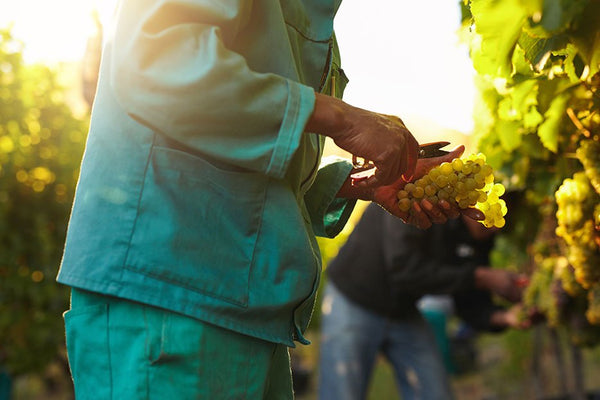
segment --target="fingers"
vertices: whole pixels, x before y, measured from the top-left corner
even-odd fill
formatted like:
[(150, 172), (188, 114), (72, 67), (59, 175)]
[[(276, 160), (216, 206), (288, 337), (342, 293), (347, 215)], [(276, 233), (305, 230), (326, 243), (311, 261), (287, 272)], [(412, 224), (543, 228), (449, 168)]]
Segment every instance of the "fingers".
[(461, 209), (460, 212), (463, 215), (474, 220), (479, 221), (483, 220), (485, 219), (485, 215), (482, 211), (475, 208), (468, 208), (466, 209)]
[(422, 208), (417, 202), (413, 202), (411, 211), (408, 222), (413, 225), (420, 229), (427, 229), (433, 225), (428, 215), (424, 212)]
[(456, 206), (452, 206), (448, 201), (441, 199), (443, 200), (439, 200), (438, 205), (441, 210), (446, 216), (449, 219), (453, 219), (457, 218), (460, 214), (461, 213), (460, 209)]
[(442, 224), (447, 222), (448, 218), (444, 213), (442, 209), (436, 205), (432, 204), (429, 200), (423, 199), (421, 202), (421, 207), (428, 216), (432, 223), (437, 224)]

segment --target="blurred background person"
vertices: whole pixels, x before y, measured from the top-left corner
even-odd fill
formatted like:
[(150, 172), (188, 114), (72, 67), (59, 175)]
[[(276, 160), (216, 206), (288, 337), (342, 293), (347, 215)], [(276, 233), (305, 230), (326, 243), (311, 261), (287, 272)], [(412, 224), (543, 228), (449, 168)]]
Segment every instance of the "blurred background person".
[(452, 220), (446, 224), (422, 230), (403, 224), (377, 205), (369, 205), (348, 240), (326, 270), (327, 280), (322, 303), (322, 329), (320, 353), (319, 398), (323, 400), (350, 399), (365, 399), (372, 370), (378, 355), (382, 354), (393, 366), (398, 387), (403, 399), (449, 399), (453, 398), (446, 368), (431, 326), (419, 311), (417, 303), (425, 294), (452, 294), (457, 314), (478, 330), (499, 331), (507, 327), (522, 328), (529, 326), (529, 321), (520, 319), (519, 304), (506, 309), (492, 301), (491, 294), (497, 295), (509, 302), (519, 303), (523, 292), (522, 276), (509, 271), (489, 268), (488, 256), (493, 244), (494, 230), (486, 228), (480, 223), (463, 218)]

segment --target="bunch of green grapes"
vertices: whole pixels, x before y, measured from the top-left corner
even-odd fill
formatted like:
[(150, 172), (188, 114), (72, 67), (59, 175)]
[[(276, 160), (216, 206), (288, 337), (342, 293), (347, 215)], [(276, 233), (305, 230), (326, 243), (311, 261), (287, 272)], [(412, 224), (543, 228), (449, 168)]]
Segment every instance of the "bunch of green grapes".
[(576, 172), (572, 178), (565, 179), (555, 194), (558, 209), (556, 215), (558, 221), (559, 227), (558, 235), (570, 234), (577, 229), (581, 228), (585, 221), (592, 212), (595, 204), (595, 194), (590, 184), (589, 180), (584, 172)]
[(598, 232), (596, 228), (596, 215), (599, 210), (600, 197), (593, 189), (586, 173), (577, 171), (572, 178), (565, 179), (557, 191), (555, 196), (558, 207), (556, 214), (558, 225), (555, 233), (564, 240), (567, 245), (567, 257), (574, 270), (574, 278), (583, 288), (588, 289), (595, 283), (600, 281), (600, 250), (598, 246)]
[(496, 227), (500, 228), (504, 226), (507, 209), (505, 201), (499, 197), (505, 193), (504, 185), (494, 182), (493, 168), (486, 163), (486, 157), (482, 154), (474, 154), (464, 158), (456, 158), (450, 162), (445, 162), (431, 169), (428, 174), (417, 180), (406, 184), (403, 189), (398, 192), (398, 205), (401, 210), (406, 212), (412, 209), (413, 202), (419, 202), (424, 198), (435, 204), (440, 200), (444, 200), (463, 209), (474, 207), (484, 212), (485, 220), (479, 221), (487, 227)]
[(586, 175), (597, 193), (600, 194), (600, 142), (590, 139), (581, 142), (576, 152), (577, 157), (582, 164)]

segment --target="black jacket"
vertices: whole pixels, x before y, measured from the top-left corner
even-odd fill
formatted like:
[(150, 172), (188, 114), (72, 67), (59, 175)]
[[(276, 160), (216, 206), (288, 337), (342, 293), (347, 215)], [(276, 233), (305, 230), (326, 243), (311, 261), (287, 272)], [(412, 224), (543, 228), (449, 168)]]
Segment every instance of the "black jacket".
[(418, 313), (416, 301), (425, 294), (452, 294), (455, 298), (457, 314), (465, 319), (476, 329), (493, 330), (489, 325), (489, 315), (499, 307), (492, 303), (489, 293), (474, 289), (474, 267), (489, 265), (488, 255), (493, 245), (493, 239), (478, 241), (473, 238), (460, 218), (441, 225), (435, 225), (425, 231), (406, 224), (375, 204), (370, 204), (345, 244), (327, 267), (326, 272), (329, 280), (351, 300), (381, 315), (398, 319), (410, 317)]

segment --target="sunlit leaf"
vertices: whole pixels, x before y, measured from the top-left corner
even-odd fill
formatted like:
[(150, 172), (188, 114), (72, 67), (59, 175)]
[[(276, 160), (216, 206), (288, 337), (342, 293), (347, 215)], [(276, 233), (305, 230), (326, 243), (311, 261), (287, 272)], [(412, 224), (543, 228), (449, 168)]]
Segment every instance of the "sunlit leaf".
[(550, 107), (544, 115), (544, 122), (538, 127), (538, 134), (543, 145), (552, 152), (557, 152), (558, 148), (558, 142), (561, 126), (560, 126), (563, 119), (566, 115), (566, 107), (569, 96), (566, 94), (561, 94), (552, 101)]
[(470, 5), (475, 25), (475, 31), (481, 37), (480, 42), (472, 51), (473, 64), (478, 72), (495, 76), (509, 76), (512, 71), (511, 59), (513, 50), (521, 34), (521, 30), (528, 17), (526, 10), (518, 0), (472, 0)]
[(548, 38), (540, 38), (530, 35), (527, 31), (523, 31), (518, 40), (519, 46), (524, 50), (526, 59), (532, 66), (534, 70), (538, 72), (543, 69), (552, 51), (563, 49), (568, 43), (566, 35), (559, 35)]

